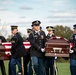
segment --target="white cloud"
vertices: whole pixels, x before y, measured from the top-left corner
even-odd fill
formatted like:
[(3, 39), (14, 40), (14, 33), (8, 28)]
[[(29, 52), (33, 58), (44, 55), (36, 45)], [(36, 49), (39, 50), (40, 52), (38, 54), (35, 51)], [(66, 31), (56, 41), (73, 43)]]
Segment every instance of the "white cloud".
[(8, 24), (9, 22), (10, 24), (13, 23), (11, 24), (22, 22), (29, 22), (31, 20), (27, 18), (28, 19), (24, 18), (20, 18), (21, 15), (17, 13), (8, 11), (1, 11), (0, 14), (1, 23), (5, 23), (4, 22)]
[(64, 3), (68, 2), (68, 0), (53, 0), (54, 3)]
[(76, 9), (66, 9), (68, 10), (64, 9), (50, 9), (49, 12), (52, 13), (62, 13), (66, 12), (64, 13), (71, 12), (69, 13), (76, 12)]
[(9, 10), (5, 7), (2, 7), (1, 5), (0, 9), (0, 13), (2, 11), (6, 11)]
[(13, 0), (1, 0), (0, 3), (3, 4), (13, 4), (14, 3)]
[(49, 22), (55, 23), (53, 22), (58, 23), (64, 23), (62, 24), (67, 23), (65, 24), (70, 23), (75, 23), (76, 21), (76, 13), (72, 12), (53, 12), (55, 13), (50, 13), (52, 14), (48, 16), (47, 19), (50, 20)]
[(15, 13), (7, 11), (4, 12), (3, 10), (1, 13), (0, 11), (0, 16), (1, 22), (5, 22), (8, 23), (13, 22), (17, 22), (18, 20), (19, 15)]
[(54, 13), (54, 16), (76, 16), (76, 14), (74, 14), (69, 12), (65, 12), (63, 13)]
[(28, 6), (23, 6), (21, 7), (20, 8), (20, 9), (25, 10), (32, 10), (32, 8)]
[(76, 13), (65, 12), (61, 13), (57, 12), (59, 13), (51, 13), (51, 15), (46, 18), (76, 18)]
[(58, 6), (62, 6), (66, 5), (69, 0), (53, 0), (53, 4), (51, 5)]

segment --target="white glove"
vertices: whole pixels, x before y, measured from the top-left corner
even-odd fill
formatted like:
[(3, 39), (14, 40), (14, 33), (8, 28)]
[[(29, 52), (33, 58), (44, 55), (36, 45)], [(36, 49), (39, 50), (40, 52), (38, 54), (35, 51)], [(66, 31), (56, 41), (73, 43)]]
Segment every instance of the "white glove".
[(55, 59), (57, 59), (57, 56), (55, 56)]
[(45, 52), (45, 49), (43, 48), (40, 49), (42, 50), (40, 51)]
[(73, 53), (74, 51), (75, 50), (70, 50), (70, 53)]

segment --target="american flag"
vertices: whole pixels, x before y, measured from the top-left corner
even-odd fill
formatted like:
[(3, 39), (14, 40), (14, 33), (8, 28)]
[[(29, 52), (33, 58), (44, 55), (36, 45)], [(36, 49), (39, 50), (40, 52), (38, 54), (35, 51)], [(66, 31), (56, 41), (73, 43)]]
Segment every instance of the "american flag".
[[(11, 46), (12, 46), (11, 42), (5, 42), (1, 44), (5, 46), (5, 54), (8, 56), (12, 55), (11, 54), (10, 50), (11, 52)], [(28, 52), (28, 50), (31, 46), (30, 42), (23, 42), (25, 48)]]

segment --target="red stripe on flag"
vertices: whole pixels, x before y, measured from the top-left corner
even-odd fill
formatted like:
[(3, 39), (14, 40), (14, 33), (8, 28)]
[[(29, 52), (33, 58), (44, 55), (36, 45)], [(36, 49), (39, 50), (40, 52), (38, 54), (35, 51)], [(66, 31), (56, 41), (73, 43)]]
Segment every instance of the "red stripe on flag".
[[(5, 54), (8, 56), (12, 55), (11, 54), (10, 50), (11, 52), (11, 46), (12, 46), (11, 42), (3, 42), (5, 43), (1, 43), (5, 46), (5, 51), (6, 49)], [(23, 42), (24, 46), (26, 49), (27, 52), (28, 50), (29, 49), (31, 45), (30, 42)]]

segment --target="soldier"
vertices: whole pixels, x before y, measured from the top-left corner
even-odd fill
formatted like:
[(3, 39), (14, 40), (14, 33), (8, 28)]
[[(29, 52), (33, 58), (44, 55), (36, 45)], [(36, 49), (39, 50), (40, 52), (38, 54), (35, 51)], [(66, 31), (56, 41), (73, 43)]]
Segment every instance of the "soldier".
[(34, 66), (34, 70), (36, 74), (37, 75), (45, 75), (44, 66), (44, 56), (45, 52), (44, 54), (45, 48), (44, 50), (45, 46), (46, 36), (44, 32), (40, 30), (40, 26), (41, 22), (38, 20), (32, 22), (33, 30), (31, 34), (29, 36), (29, 40), (31, 44), (31, 48), (30, 52), (32, 60), (33, 66)]
[(27, 36), (28, 36), (26, 40), (30, 41), (29, 40), (29, 36), (32, 32), (32, 29), (27, 29)]
[[(0, 60), (0, 64), (2, 75), (6, 75), (5, 68), (3, 60)], [(2, 42), (6, 42), (6, 41), (5, 37), (0, 35), (0, 45), (2, 45)]]
[(18, 34), (18, 30), (17, 27), (19, 26), (11, 26), (11, 30), (13, 37), (11, 39), (12, 46), (11, 49), (11, 58), (10, 63), (12, 75), (16, 75), (16, 63), (18, 65), (19, 73), (19, 75), (22, 71), (21, 62), (21, 57), (28, 55), (27, 54), (27, 53), (23, 44), (23, 39), (19, 33)]
[(74, 28), (73, 27), (74, 31), (70, 38), (70, 43), (72, 43), (73, 44), (71, 49), (70, 52), (70, 67), (71, 75), (76, 75), (76, 24), (73, 26)]
[[(32, 70), (31, 64), (30, 61), (31, 59), (29, 51), (30, 51), (30, 47), (27, 51), (27, 55), (24, 59), (24, 75), (33, 75)], [(28, 36), (26, 40), (28, 43), (29, 41), (29, 36), (32, 31), (32, 29), (27, 29), (27, 32)], [(28, 63), (29, 63), (29, 64), (28, 65)]]
[[(45, 65), (46, 75), (54, 75), (54, 57), (45, 57)], [(54, 32), (55, 31), (53, 27), (51, 26), (47, 26), (46, 28), (48, 32), (47, 36), (47, 40), (49, 39), (53, 39), (51, 38), (55, 37)], [(50, 69), (50, 70), (49, 71), (49, 69)]]

